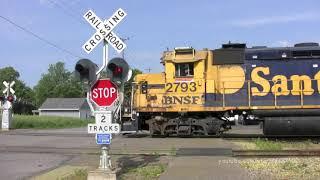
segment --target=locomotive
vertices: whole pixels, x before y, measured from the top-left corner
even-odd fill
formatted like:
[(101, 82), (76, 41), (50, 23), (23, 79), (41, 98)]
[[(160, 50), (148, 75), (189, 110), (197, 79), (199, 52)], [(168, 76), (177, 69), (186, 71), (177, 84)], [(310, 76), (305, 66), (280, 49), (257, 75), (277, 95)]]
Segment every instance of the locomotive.
[(302, 43), (296, 44), (292, 47), (276, 47), (256, 46), (249, 48), (243, 43), (228, 43), (217, 49), (211, 49), (196, 50), (191, 47), (180, 47), (173, 50), (163, 52), (160, 63), (164, 66), (164, 72), (155, 74), (140, 74), (135, 77), (132, 87), (131, 106), (133, 124), (139, 129), (148, 129), (151, 135), (188, 135), (192, 136), (203, 135), (218, 135), (230, 129), (233, 121), (246, 120), (256, 120), (262, 122), (264, 135), (274, 135), (307, 136), (320, 135), (320, 48), (318, 43)]

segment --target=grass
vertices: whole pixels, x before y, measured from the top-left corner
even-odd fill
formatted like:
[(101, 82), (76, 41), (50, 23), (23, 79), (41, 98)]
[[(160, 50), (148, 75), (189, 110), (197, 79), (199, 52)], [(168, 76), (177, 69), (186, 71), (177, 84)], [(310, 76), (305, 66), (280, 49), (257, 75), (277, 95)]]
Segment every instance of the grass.
[(237, 145), (242, 149), (247, 150), (291, 150), (310, 149), (320, 149), (320, 145), (319, 144), (315, 144), (310, 140), (299, 141), (291, 140), (283, 141), (285, 140), (275, 140), (263, 139), (257, 138), (259, 139), (243, 140), (237, 140), (232, 142)]
[(15, 115), (13, 116), (12, 127), (14, 129), (50, 129), (67, 128), (80, 127), (85, 126), (89, 123), (93, 123), (95, 121), (91, 120), (82, 120), (78, 118), (65, 117), (47, 116), (42, 116), (22, 115)]
[(241, 160), (240, 163), (241, 167), (245, 168), (249, 170), (249, 174), (255, 175), (257, 179), (256, 175), (264, 177), (268, 177), (268, 179), (319, 179), (320, 175), (320, 158), (307, 158), (269, 158), (253, 159)]
[(168, 153), (172, 156), (175, 156), (177, 152), (176, 148), (172, 146), (170, 150), (170, 153)]
[(138, 179), (151, 180), (159, 178), (160, 175), (165, 171), (166, 167), (165, 165), (161, 164), (153, 164), (151, 165), (143, 166), (141, 167), (131, 168), (124, 174), (119, 178), (122, 179)]
[(253, 142), (259, 151), (260, 150), (282, 150), (283, 148), (281, 142), (275, 141), (270, 141), (267, 139), (263, 139), (257, 138), (259, 139), (255, 139)]
[(71, 175), (61, 178), (57, 178), (57, 180), (87, 180), (87, 176), (88, 176), (87, 170), (83, 169), (76, 169)]

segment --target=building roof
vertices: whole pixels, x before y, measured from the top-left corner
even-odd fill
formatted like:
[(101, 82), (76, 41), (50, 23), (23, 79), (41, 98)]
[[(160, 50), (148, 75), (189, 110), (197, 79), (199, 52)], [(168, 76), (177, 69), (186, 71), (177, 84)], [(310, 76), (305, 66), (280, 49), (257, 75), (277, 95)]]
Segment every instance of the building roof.
[(45, 102), (43, 103), (39, 109), (40, 110), (78, 110), (82, 108), (83, 107), (88, 107), (87, 104), (87, 102), (85, 98), (47, 98)]

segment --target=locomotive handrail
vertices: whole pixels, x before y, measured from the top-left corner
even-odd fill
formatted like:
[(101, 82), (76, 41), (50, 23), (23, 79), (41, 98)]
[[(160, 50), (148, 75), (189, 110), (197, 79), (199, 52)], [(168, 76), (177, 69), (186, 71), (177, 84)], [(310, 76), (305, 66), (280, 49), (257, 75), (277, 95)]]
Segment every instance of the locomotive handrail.
[(224, 87), (225, 82), (222, 82), (223, 94), (223, 108), (225, 108), (225, 85)]
[[(314, 84), (320, 81), (319, 79), (308, 79), (307, 80), (301, 79), (300, 80), (294, 79), (287, 79), (282, 81), (280, 80), (276, 81), (268, 80), (254, 81), (250, 80), (242, 81), (220, 81), (219, 83), (215, 82), (213, 87), (211, 86), (213, 94), (210, 99), (210, 93), (204, 90), (193, 92), (180, 92), (180, 90), (175, 92), (158, 91), (154, 92), (150, 91), (146, 94), (140, 94), (134, 86), (132, 87), (131, 102), (131, 115), (134, 111), (134, 107), (140, 108), (172, 108), (193, 106), (192, 107), (207, 105), (206, 107), (210, 107), (212, 102), (214, 107), (219, 107), (223, 109), (227, 109), (231, 107), (248, 107), (248, 109), (255, 109), (268, 106), (276, 109), (290, 106), (295, 107), (309, 108), (314, 105), (320, 105), (319, 103), (313, 104), (314, 101), (311, 96), (313, 94), (318, 93), (318, 89), (315, 88)], [(190, 103), (190, 100), (179, 99), (188, 96), (200, 98), (196, 103)], [(244, 84), (240, 88), (239, 86), (240, 82)], [(136, 119), (132, 115), (132, 120)], [(136, 92), (140, 95), (135, 96)], [(310, 80), (312, 85), (310, 87)], [(253, 88), (259, 89), (257, 91)], [(208, 90), (211, 87), (207, 87)], [(238, 83), (231, 83), (236, 82)]]
[(248, 83), (248, 91), (247, 89), (248, 93), (248, 105), (250, 109), (251, 107), (251, 82), (249, 79), (247, 85)]
[[(252, 108), (253, 96), (251, 89), (252, 87), (251, 82), (252, 84), (252, 80), (247, 80), (243, 83), (245, 84), (240, 89), (237, 87), (230, 87), (230, 84), (226, 85), (227, 83), (236, 82), (244, 82), (242, 81), (221, 81), (220, 84), (220, 88), (214, 87), (215, 88), (215, 92), (220, 92), (221, 96), (222, 94), (221, 104), (223, 108), (228, 107), (227, 103), (228, 101), (226, 96), (228, 95), (227, 91), (230, 90), (241, 90), (246, 89), (247, 93), (247, 104), (249, 108)], [(287, 79), (286, 82), (299, 81), (299, 88), (288, 90), (281, 89), (282, 94), (283, 93), (295, 93), (294, 97), (299, 97), (299, 98), (296, 105), (303, 107), (305, 106), (305, 95), (311, 92), (317, 91), (312, 89), (312, 91), (309, 90), (304, 87), (304, 80), (297, 80)], [(276, 85), (280, 81), (266, 80), (269, 82), (270, 86), (270, 90), (268, 91), (259, 91), (258, 93), (274, 94), (273, 95), (273, 105), (276, 109), (279, 105), (280, 101), (278, 97), (283, 96), (277, 89), (273, 90), (272, 86)], [(312, 85), (314, 81), (319, 81), (319, 79), (310, 79)], [(296, 101), (294, 100), (287, 100), (281, 99), (281, 101)], [(255, 81), (256, 83), (263, 82), (265, 81)], [(270, 101), (270, 99), (266, 99), (266, 101)], [(260, 100), (263, 101), (265, 100)]]
[(134, 96), (134, 87), (137, 83), (136, 82), (132, 82), (131, 89), (131, 101), (130, 99), (131, 103), (130, 101), (131, 116), (131, 120), (133, 120), (133, 121), (137, 119), (133, 118), (133, 106), (134, 100), (133, 102)]
[(301, 106), (302, 108), (304, 103), (303, 100), (304, 100), (303, 97), (303, 88), (302, 90), (303, 86), (302, 88), (302, 83), (300, 80), (299, 84), (300, 92), (300, 98)]

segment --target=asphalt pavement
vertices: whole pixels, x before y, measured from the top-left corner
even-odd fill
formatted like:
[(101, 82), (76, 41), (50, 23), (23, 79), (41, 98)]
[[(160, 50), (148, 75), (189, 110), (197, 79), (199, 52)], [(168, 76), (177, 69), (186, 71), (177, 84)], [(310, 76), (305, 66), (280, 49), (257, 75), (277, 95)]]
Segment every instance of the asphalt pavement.
[(76, 128), (74, 129), (42, 130), (32, 130), (28, 129), (24, 130), (11, 130), (6, 132), (4, 131), (0, 132), (0, 179), (12, 180), (19, 179), (27, 179), (40, 174), (54, 169), (70, 162), (82, 154), (91, 153), (99, 153), (99, 148), (94, 141), (94, 136), (86, 134), (86, 128)]
[[(0, 132), (0, 179), (28, 179), (66, 165), (79, 166), (84, 166), (93, 169), (97, 168), (100, 150), (99, 146), (95, 144), (94, 135), (88, 135), (86, 128), (75, 128), (71, 129), (43, 130), (13, 130), (6, 132)], [(167, 155), (171, 157), (166, 171), (161, 175), (160, 179), (249, 179), (248, 174), (236, 163), (224, 163), (237, 160), (231, 156), (232, 149), (236, 146), (226, 140), (219, 138), (152, 138), (148, 136), (140, 135), (138, 136), (117, 136), (112, 141), (111, 151), (113, 160), (117, 167), (119, 159), (123, 155), (135, 155), (148, 154)]]

